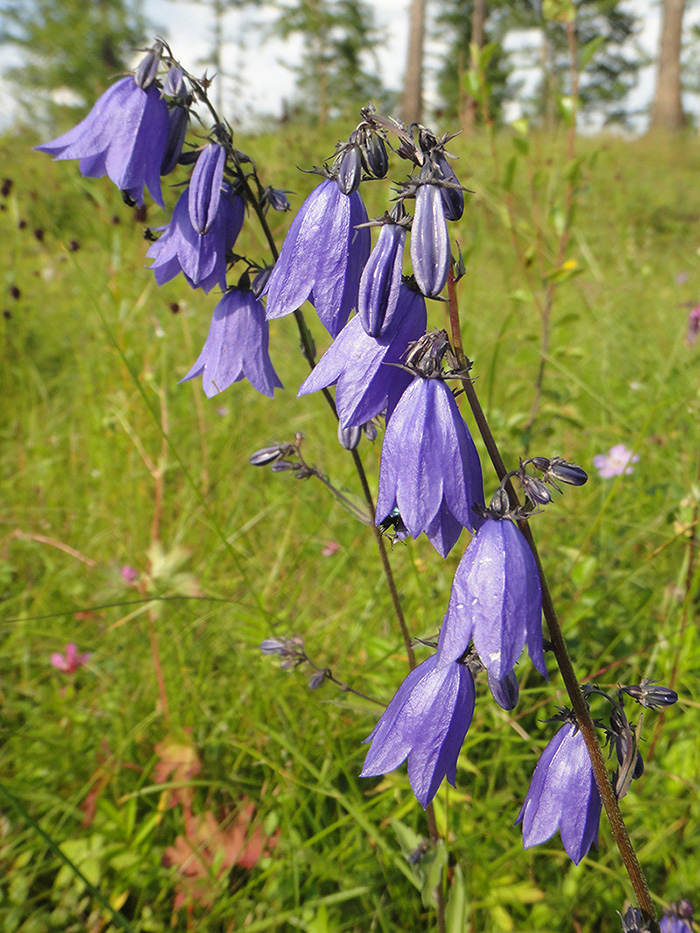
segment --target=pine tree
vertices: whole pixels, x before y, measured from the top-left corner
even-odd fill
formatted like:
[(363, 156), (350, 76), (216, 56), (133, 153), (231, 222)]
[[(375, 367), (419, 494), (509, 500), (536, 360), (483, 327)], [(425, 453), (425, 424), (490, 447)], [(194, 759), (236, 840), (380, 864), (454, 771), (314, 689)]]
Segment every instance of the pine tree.
[[(33, 122), (48, 122), (53, 130), (75, 123), (114, 78), (128, 66), (136, 50), (152, 42), (147, 20), (142, 14), (140, 0), (6, 0), (0, 9), (0, 42), (13, 46), (20, 52), (22, 64), (7, 70), (5, 76), (14, 86), (19, 103)], [(54, 101), (58, 91), (76, 102), (71, 106), (61, 106)]]
[(360, 0), (290, 0), (278, 4), (279, 15), (273, 27), (272, 34), (285, 38), (300, 34), (304, 43), (304, 54), (299, 65), (287, 66), (297, 74), (297, 91), (301, 93), (294, 105), (295, 111), (313, 115), (323, 124), (329, 119), (355, 112), (358, 106), (372, 100), (379, 105), (385, 101), (385, 95), (378, 73), (376, 50), (382, 39), (375, 23), (372, 7)]

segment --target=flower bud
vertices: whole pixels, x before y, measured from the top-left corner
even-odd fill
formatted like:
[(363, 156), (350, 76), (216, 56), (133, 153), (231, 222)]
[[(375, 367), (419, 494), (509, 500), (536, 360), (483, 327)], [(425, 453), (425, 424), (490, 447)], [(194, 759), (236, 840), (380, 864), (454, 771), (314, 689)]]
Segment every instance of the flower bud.
[(559, 457), (552, 457), (548, 472), (555, 479), (570, 485), (577, 486), (582, 486), (588, 481), (588, 475), (584, 469)]
[(402, 268), (403, 254), (406, 235), (406, 226), (394, 223), (386, 223), (382, 227), (376, 244), (365, 266), (360, 280), (357, 309), (365, 331), (369, 336), (378, 337), (389, 327), (397, 305), (402, 278)]
[(384, 178), (388, 171), (388, 157), (384, 140), (379, 134), (368, 132), (361, 143), (362, 153), (370, 173), (376, 178)]
[(622, 691), (633, 698), (641, 705), (646, 708), (655, 709), (660, 707), (673, 705), (678, 699), (678, 694), (673, 690), (669, 688), (657, 685), (645, 678), (640, 685), (623, 686)]
[(290, 210), (291, 205), (286, 195), (286, 191), (281, 189), (276, 189), (269, 185), (263, 192), (262, 200), (264, 204), (268, 204), (274, 210), (278, 212), (285, 212)]
[(527, 498), (535, 505), (545, 505), (551, 502), (551, 495), (544, 482), (538, 478), (530, 476), (526, 473), (518, 474), (524, 492)]
[(362, 431), (362, 427), (343, 427), (339, 422), (338, 429), (338, 439), (340, 444), (344, 449), (353, 450), (357, 448), (361, 439)]
[(189, 120), (189, 109), (176, 103), (169, 107), (168, 114), (169, 123), (165, 151), (161, 165), (160, 174), (164, 176), (172, 172), (178, 163), (182, 152)]
[(159, 66), (162, 52), (164, 47), (161, 41), (157, 40), (146, 54), (137, 67), (134, 77), (136, 84), (144, 90), (153, 84), (157, 76)]
[(340, 163), (337, 176), (337, 183), (340, 189), (344, 194), (349, 195), (355, 192), (359, 187), (362, 175), (362, 166), (360, 152), (359, 148), (354, 144), (351, 148), (348, 148), (340, 158)]
[(205, 147), (200, 153), (191, 177), (188, 200), (189, 215), (192, 225), (197, 233), (204, 234), (211, 228), (215, 221), (220, 201), (226, 155), (226, 150), (215, 142)]
[(256, 451), (249, 459), (250, 464), (256, 466), (264, 466), (274, 462), (289, 452), (289, 445), (273, 445)]
[(187, 88), (184, 79), (182, 69), (176, 66), (172, 66), (168, 71), (163, 86), (163, 95), (180, 99), (187, 97)]
[(449, 239), (440, 187), (429, 183), (421, 184), (416, 193), (416, 204), (412, 227), (410, 252), (414, 275), (421, 292), (427, 297), (435, 298), (441, 293), (447, 279), (451, 259)]
[(315, 690), (322, 686), (322, 685), (329, 675), (328, 669), (323, 669), (318, 671), (309, 679), (308, 686), (310, 690)]
[[(462, 217), (464, 210), (464, 194), (461, 187), (441, 187), (440, 190), (445, 212), (446, 220), (457, 221)], [(432, 163), (439, 171), (444, 180), (458, 186), (459, 182), (443, 151), (437, 150), (432, 155)]]
[(498, 487), (489, 504), (489, 512), (493, 513), (494, 516), (499, 517), (505, 516), (510, 509), (510, 503), (508, 495), (503, 487)]

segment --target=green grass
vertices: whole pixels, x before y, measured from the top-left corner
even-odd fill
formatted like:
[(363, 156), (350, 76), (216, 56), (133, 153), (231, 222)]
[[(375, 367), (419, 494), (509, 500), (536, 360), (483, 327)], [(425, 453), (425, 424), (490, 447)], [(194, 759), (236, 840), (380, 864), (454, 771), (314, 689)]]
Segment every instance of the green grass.
[[(147, 270), (141, 228), (107, 181), (82, 180), (74, 163), (54, 164), (19, 138), (0, 141), (3, 171), (15, 184), (1, 203), (0, 299), (3, 511), (0, 558), (0, 775), (0, 930), (117, 930), (94, 889), (122, 913), (130, 929), (397, 931), (432, 928), (435, 916), (420, 896), (434, 851), (414, 868), (405, 856), (427, 830), (403, 769), (379, 781), (357, 779), (377, 708), (328, 684), (312, 694), (305, 671), (286, 672), (257, 649), (263, 637), (300, 634), (314, 660), (359, 690), (386, 701), (405, 676), (406, 662), (370, 534), (317, 485), (247, 465), (254, 449), (304, 433), (306, 458), (357, 495), (352, 463), (335, 441), (335, 427), (322, 397), (294, 398), (305, 372), (292, 319), (272, 322), (273, 361), (287, 389), (271, 401), (240, 383), (208, 403), (198, 383), (178, 385), (202, 346), (215, 298), (190, 292), (180, 279), (159, 291)], [(687, 303), (698, 301), (699, 152), (695, 140), (626, 142), (612, 137), (578, 141), (584, 156), (575, 223), (567, 254), (582, 270), (557, 290), (542, 402), (532, 433), (525, 432), (539, 360), (539, 322), (528, 286), (553, 268), (557, 218), (563, 203), (564, 140), (537, 136), (517, 165), (512, 195), (527, 272), (516, 261), (506, 220), (503, 169), (495, 169), (486, 139), (453, 140), (461, 180), (475, 191), (455, 232), (468, 263), (459, 291), (465, 339), (479, 393), (510, 465), (523, 453), (565, 456), (592, 471), (588, 486), (570, 490), (532, 522), (580, 676), (607, 684), (676, 678), (681, 701), (665, 715), (644, 775), (623, 802), (623, 811), (658, 903), (697, 893), (699, 719), (696, 555), (686, 530), (698, 498), (698, 352), (685, 343)], [(605, 826), (598, 851), (574, 867), (557, 839), (525, 853), (514, 822), (537, 758), (553, 731), (544, 721), (566, 698), (558, 677), (545, 687), (523, 659), (521, 702), (512, 715), (497, 709), (480, 682), (476, 714), (459, 763), (457, 789), (441, 790), (436, 801), (454, 887), (463, 886), (469, 930), (612, 931), (631, 891)], [(229, 832), (260, 830), (275, 841), (248, 869), (237, 865), (217, 878), (225, 848), (217, 836), (197, 859), (208, 900), (174, 914), (178, 878), (162, 859), (191, 821), (210, 813)], [(461, 546), (444, 563), (423, 539), (390, 553), (412, 634), (428, 638), (440, 625)], [(295, 207), (316, 182), (294, 168), (319, 162), (346, 128), (336, 128), (323, 140), (291, 130), (238, 144), (254, 156), (266, 183), (295, 190)], [(641, 456), (632, 476), (600, 481), (590, 459), (621, 441)], [(58, 673), (48, 660), (70, 640), (93, 657), (73, 678)], [(369, 214), (382, 213), (388, 185), (366, 186)], [(362, 456), (375, 489), (380, 446), (363, 443)], [(238, 248), (262, 258), (262, 240), (250, 224)], [(193, 767), (166, 771), (166, 745)], [(127, 586), (119, 571), (126, 563), (139, 570), (139, 586)], [(506, 134), (496, 144), (503, 165), (515, 150)], [(645, 713), (646, 753), (660, 717)], [(330, 339), (308, 313), (320, 352)], [(431, 326), (444, 326), (441, 307), (432, 302)], [(272, 216), (280, 241), (290, 218)], [(331, 557), (321, 554), (330, 540), (341, 545)], [(150, 207), (148, 223), (162, 223), (160, 210)], [(163, 667), (160, 692), (152, 643)], [(244, 818), (246, 799), (256, 806), (251, 822)], [(56, 847), (86, 876), (77, 876)]]

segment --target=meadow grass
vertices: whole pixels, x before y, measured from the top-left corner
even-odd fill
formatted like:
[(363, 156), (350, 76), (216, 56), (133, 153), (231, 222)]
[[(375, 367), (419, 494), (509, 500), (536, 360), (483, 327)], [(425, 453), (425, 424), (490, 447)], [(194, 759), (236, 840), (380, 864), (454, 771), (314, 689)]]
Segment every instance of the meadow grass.
[[(370, 534), (316, 483), (248, 466), (252, 451), (303, 432), (305, 458), (359, 497), (351, 460), (335, 441), (335, 425), (322, 397), (294, 398), (306, 371), (292, 318), (271, 322), (271, 353), (286, 390), (269, 401), (243, 382), (208, 402), (198, 382), (178, 385), (200, 351), (216, 298), (189, 291), (180, 279), (158, 290), (146, 266), (142, 228), (107, 181), (82, 180), (74, 163), (56, 164), (30, 150), (31, 138), (0, 140), (3, 172), (14, 184), (0, 204), (0, 269), (3, 519), (1, 560), (0, 930), (117, 930), (105, 902), (121, 912), (126, 929), (393, 931), (431, 928), (430, 873), (444, 853), (409, 863), (427, 828), (402, 768), (383, 779), (359, 780), (364, 740), (376, 721), (378, 707), (326, 684), (316, 693), (307, 689), (309, 670), (283, 671), (257, 648), (264, 637), (301, 635), (311, 658), (363, 693), (386, 703), (406, 674), (406, 659)], [(682, 699), (663, 716), (644, 714), (646, 772), (623, 801), (623, 811), (658, 903), (697, 894), (700, 742), (695, 531), (698, 512), (698, 348), (686, 343), (687, 304), (699, 300), (700, 153), (694, 140), (583, 139), (576, 220), (567, 254), (579, 267), (557, 290), (542, 398), (532, 431), (526, 430), (539, 360), (539, 322), (528, 285), (550, 274), (567, 162), (561, 137), (534, 136), (504, 190), (513, 141), (505, 134), (497, 139), (498, 170), (485, 138), (452, 141), (461, 180), (474, 192), (454, 233), (466, 257), (467, 274), (459, 286), (465, 344), (481, 398), (509, 466), (523, 453), (564, 456), (591, 471), (590, 482), (552, 505), (532, 522), (579, 675), (605, 684), (673, 681)], [(511, 714), (497, 708), (480, 681), (475, 717), (459, 763), (457, 789), (443, 787), (435, 801), (438, 823), (445, 832), (451, 882), (450, 931), (613, 931), (630, 888), (605, 825), (596, 851), (574, 867), (557, 839), (525, 853), (514, 822), (539, 753), (554, 732), (544, 720), (567, 700), (557, 675), (546, 686), (523, 659), (520, 704)], [(392, 549), (391, 560), (413, 636), (432, 637), (439, 628), (462, 545), (444, 563), (424, 540)], [(347, 129), (332, 128), (323, 139), (293, 128), (237, 145), (253, 154), (265, 182), (293, 190), (295, 208), (316, 182), (296, 169), (318, 163)], [(599, 480), (590, 460), (618, 442), (640, 454), (632, 475)], [(92, 657), (74, 676), (60, 673), (48, 661), (70, 641)], [(251, 222), (236, 247), (262, 259), (264, 243)], [(383, 213), (388, 184), (366, 185), (369, 215)], [(362, 444), (362, 456), (375, 491), (380, 444)], [(510, 197), (524, 258), (516, 261), (507, 206)], [(331, 341), (310, 313), (306, 314), (320, 353)], [(290, 218), (270, 216), (280, 242)], [(442, 307), (432, 302), (431, 326), (444, 326)], [(147, 221), (157, 227), (163, 215), (152, 205)], [(485, 465), (487, 497), (497, 482)], [(138, 573), (130, 584), (121, 573), (126, 564)]]

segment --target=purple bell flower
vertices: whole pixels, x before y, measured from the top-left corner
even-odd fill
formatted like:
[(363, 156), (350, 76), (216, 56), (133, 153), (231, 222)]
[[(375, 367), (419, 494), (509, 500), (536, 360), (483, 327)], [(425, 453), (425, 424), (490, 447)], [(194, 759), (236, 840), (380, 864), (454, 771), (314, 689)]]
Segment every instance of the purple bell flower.
[(463, 527), (474, 530), (481, 521), (473, 506), (483, 506), (483, 486), (480, 462), (474, 443), (449, 388), (442, 380), (416, 377), (400, 398), (388, 420), (381, 457), (376, 519), (379, 524), (397, 507), (410, 534), (415, 538), (424, 532), (442, 556), (446, 556), (454, 545)]
[(222, 188), (226, 154), (224, 147), (217, 144), (209, 144), (200, 153), (191, 176), (188, 192), (188, 210), (192, 226), (198, 234), (205, 234), (211, 229), (217, 218)]
[(347, 322), (350, 312), (356, 307), (360, 277), (370, 251), (371, 239), (368, 227), (355, 229), (368, 221), (367, 214), (359, 192), (345, 195), (334, 179), (325, 179), (308, 197), (294, 218), (266, 287), (268, 319), (281, 317), (293, 312), (308, 299), (314, 306), (322, 322), (334, 338)]
[(300, 387), (298, 395), (308, 394), (337, 383), (335, 400), (341, 426), (347, 427), (365, 424), (382, 412), (393, 407), (411, 380), (410, 374), (397, 365), (405, 353), (409, 343), (414, 341), (425, 332), (427, 316), (423, 297), (402, 284), (396, 312), (390, 325), (381, 338), (375, 339), (366, 333), (358, 316), (352, 319), (343, 329)]
[(410, 253), (414, 276), (421, 291), (426, 297), (435, 298), (440, 294), (447, 280), (451, 256), (444, 206), (440, 187), (426, 182), (419, 187), (416, 193), (415, 211), (412, 225)]
[(157, 86), (152, 84), (144, 89), (139, 86), (133, 77), (125, 77), (114, 84), (99, 98), (87, 116), (71, 130), (54, 140), (35, 148), (53, 156), (55, 160), (80, 159), (79, 168), (83, 177), (101, 177), (106, 175), (140, 207), (144, 201), (144, 186), (148, 189), (155, 202), (163, 208), (160, 175), (169, 129), (168, 108)]
[(541, 588), (535, 559), (529, 546), (518, 528), (509, 520), (486, 517), (470, 543), (455, 573), (448, 611), (442, 628), (439, 652), (446, 659), (455, 660), (463, 654), (471, 640), (485, 668), (496, 681), (503, 681), (513, 669), (527, 641), (531, 661), (546, 679), (547, 673), (543, 652)]
[(358, 304), (358, 314), (367, 333), (374, 337), (379, 337), (390, 324), (395, 312), (402, 281), (402, 264), (404, 247), (406, 236), (406, 226), (394, 223), (385, 223), (382, 227), (376, 244), (363, 270), (359, 285)]
[(372, 743), (361, 773), (362, 777), (378, 776), (394, 770), (407, 758), (409, 779), (414, 794), (424, 808), (431, 802), (444, 777), (455, 786), (457, 759), (473, 716), (475, 700), (474, 678), (467, 666), (453, 662), (438, 665), (438, 655), (434, 655), (412, 671), (406, 678), (367, 740)]
[(194, 229), (190, 218), (188, 189), (182, 193), (175, 207), (170, 224), (160, 229), (164, 231), (158, 240), (151, 245), (146, 255), (154, 261), (151, 267), (159, 286), (173, 279), (181, 270), (192, 288), (202, 288), (207, 294), (216, 284), (225, 291), (226, 285), (226, 253), (232, 249), (239, 234), (244, 220), (244, 202), (240, 195), (232, 192), (228, 185), (224, 184), (215, 221), (206, 233), (200, 234)]
[(270, 360), (268, 349), (269, 339), (269, 330), (263, 305), (250, 291), (231, 289), (223, 297), (214, 310), (210, 328), (203, 350), (195, 363), (180, 383), (201, 376), (204, 392), (208, 398), (215, 396), (232, 384), (246, 378), (257, 391), (271, 397), (275, 388), (283, 388)]
[(665, 911), (659, 923), (661, 933), (694, 933), (696, 928), (693, 922), (694, 906), (688, 899), (683, 899), (677, 903), (670, 905), (669, 909)]
[(595, 781), (588, 751), (582, 734), (571, 721), (560, 728), (543, 752), (538, 762), (523, 806), (515, 823), (522, 823), (524, 849), (547, 841), (559, 829), (563, 846), (570, 857), (577, 865), (597, 840), (601, 809), (601, 798)]

